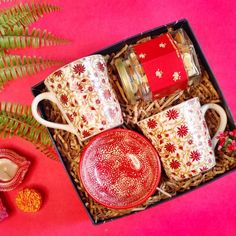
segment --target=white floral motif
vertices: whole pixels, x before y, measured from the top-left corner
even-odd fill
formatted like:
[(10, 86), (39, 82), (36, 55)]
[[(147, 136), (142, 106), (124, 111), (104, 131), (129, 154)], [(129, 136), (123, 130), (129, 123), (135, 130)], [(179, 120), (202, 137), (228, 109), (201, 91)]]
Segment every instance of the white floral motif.
[(174, 81), (176, 82), (177, 81), (181, 79), (181, 77), (180, 72), (174, 72), (172, 76)]
[(166, 43), (161, 42), (159, 45), (160, 48), (165, 48), (166, 47)]
[(146, 56), (146, 54), (144, 53), (140, 53), (139, 56), (139, 58), (144, 59)]
[(162, 72), (159, 68), (155, 73), (156, 77), (161, 78), (162, 78), (163, 72), (163, 70)]

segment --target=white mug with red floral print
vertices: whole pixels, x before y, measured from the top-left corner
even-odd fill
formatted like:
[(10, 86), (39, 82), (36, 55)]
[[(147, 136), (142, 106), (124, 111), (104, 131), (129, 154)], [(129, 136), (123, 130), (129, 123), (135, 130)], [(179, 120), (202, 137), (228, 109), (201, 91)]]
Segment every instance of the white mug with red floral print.
[[(148, 137), (159, 153), (162, 163), (166, 173), (169, 178), (178, 181), (190, 178), (200, 173), (208, 170), (215, 166), (215, 160), (214, 149), (217, 143), (216, 136), (225, 129), (227, 122), (226, 112), (219, 105), (210, 103), (201, 106), (198, 98), (193, 98), (148, 118), (137, 123), (146, 137)], [(220, 116), (220, 124), (214, 137), (211, 140), (204, 116), (207, 109), (214, 109)]]
[[(61, 129), (68, 131), (75, 134), (79, 140), (83, 141), (98, 133), (118, 126), (124, 123), (120, 106), (115, 94), (109, 81), (106, 64), (102, 55), (92, 55), (77, 60), (64, 66), (46, 78), (44, 83), (49, 92), (42, 93), (35, 97), (32, 104), (32, 112), (36, 120), (47, 127)], [(39, 102), (43, 100), (49, 100), (57, 104), (57, 105), (68, 124), (60, 124), (48, 121), (44, 119), (38, 114), (37, 109)]]

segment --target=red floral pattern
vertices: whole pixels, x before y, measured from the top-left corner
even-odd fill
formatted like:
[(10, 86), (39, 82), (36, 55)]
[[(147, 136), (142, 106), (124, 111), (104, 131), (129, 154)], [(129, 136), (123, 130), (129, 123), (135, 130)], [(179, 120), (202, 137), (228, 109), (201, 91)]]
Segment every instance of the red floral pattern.
[(77, 89), (81, 92), (85, 91), (84, 90), (84, 86), (78, 83), (77, 84)]
[(87, 116), (83, 115), (81, 117), (84, 123), (87, 123), (88, 122), (86, 117)]
[(157, 124), (157, 122), (153, 119), (149, 119), (147, 123), (148, 128), (152, 129), (156, 128)]
[[(100, 55), (94, 55), (80, 59), (65, 66), (55, 72), (45, 79), (45, 85), (51, 92), (55, 94), (60, 103), (68, 122), (72, 124), (77, 131), (78, 137), (82, 141), (89, 137), (99, 133), (104, 130), (121, 125), (123, 122), (121, 110), (118, 102), (110, 84), (108, 76), (104, 73), (106, 70), (106, 64), (104, 58)], [(96, 82), (89, 77), (96, 74), (97, 77)]]
[(191, 138), (188, 142), (189, 145), (193, 144), (193, 140)]
[(174, 120), (178, 118), (179, 114), (177, 110), (173, 109), (169, 109), (166, 113), (166, 117), (170, 118), (169, 119), (169, 120), (173, 119)]
[(88, 89), (89, 92), (92, 92), (93, 91), (93, 87), (91, 86), (89, 86)]
[(67, 104), (68, 103), (68, 99), (67, 95), (63, 95), (65, 94), (61, 95), (60, 99), (63, 104)]
[(189, 160), (186, 164), (187, 166), (191, 166), (192, 164)]
[(183, 137), (187, 135), (188, 133), (188, 129), (186, 125), (181, 125), (181, 126), (176, 129), (178, 129), (177, 134), (179, 137)]
[(202, 171), (207, 171), (209, 169), (207, 167), (203, 167), (199, 169)]
[(73, 70), (75, 74), (79, 74), (80, 75), (85, 72), (85, 66), (82, 64), (76, 64), (75, 66), (74, 64)]
[(170, 167), (173, 169), (178, 169), (180, 166), (181, 165), (179, 161), (177, 160), (172, 160), (170, 164)]
[(165, 145), (165, 148), (168, 152), (173, 153), (176, 151), (176, 148), (174, 144), (168, 143)]
[(190, 154), (190, 158), (194, 161), (199, 161), (201, 156), (199, 152), (200, 151), (192, 151)]
[[(200, 173), (204, 170), (204, 167), (211, 168), (215, 165), (215, 158), (210, 137), (208, 132), (206, 123), (202, 114), (200, 111), (200, 105), (198, 99), (190, 99), (191, 103), (187, 101), (183, 106), (181, 104), (159, 113), (142, 121), (138, 122), (138, 125), (146, 136), (151, 140), (156, 149), (157, 149), (162, 160), (163, 166), (166, 172), (167, 176), (176, 181), (182, 180), (196, 175)], [(220, 137), (219, 145), (227, 140), (223, 133)], [(231, 147), (231, 149), (236, 149), (236, 140)], [(150, 127), (149, 123), (157, 124)]]
[(73, 122), (74, 118), (72, 114), (66, 113), (67, 116), (70, 121)]
[(112, 117), (110, 118), (114, 118), (116, 115), (116, 111), (110, 108), (109, 111), (109, 115)]
[(62, 74), (62, 70), (57, 70), (59, 71), (54, 72), (54, 75), (58, 77), (60, 77)]
[(236, 151), (236, 141), (234, 140), (232, 141), (231, 142), (228, 146), (228, 150), (229, 152), (232, 151), (232, 152)]
[(85, 130), (82, 132), (83, 137), (86, 138), (90, 136), (91, 134), (89, 131)]
[(98, 69), (102, 72), (104, 72), (105, 68), (103, 63), (99, 62), (97, 64)]
[(103, 94), (104, 98), (107, 100), (111, 98), (111, 94), (110, 89), (109, 91), (108, 89), (104, 91)]
[(208, 143), (209, 147), (212, 147), (212, 140), (210, 139), (209, 138)]

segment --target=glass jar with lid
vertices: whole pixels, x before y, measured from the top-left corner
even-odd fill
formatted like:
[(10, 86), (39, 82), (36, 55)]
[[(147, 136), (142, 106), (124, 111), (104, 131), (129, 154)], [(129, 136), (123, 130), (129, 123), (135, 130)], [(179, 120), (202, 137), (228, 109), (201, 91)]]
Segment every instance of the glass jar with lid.
[(166, 96), (179, 90), (183, 90), (192, 85), (198, 82), (201, 75), (201, 72), (197, 57), (193, 46), (186, 33), (181, 29), (163, 34), (149, 41), (139, 44), (129, 46), (125, 53), (121, 56), (115, 59), (115, 65), (121, 81), (122, 86), (129, 103), (133, 104), (139, 100), (149, 101), (156, 98), (160, 98)]

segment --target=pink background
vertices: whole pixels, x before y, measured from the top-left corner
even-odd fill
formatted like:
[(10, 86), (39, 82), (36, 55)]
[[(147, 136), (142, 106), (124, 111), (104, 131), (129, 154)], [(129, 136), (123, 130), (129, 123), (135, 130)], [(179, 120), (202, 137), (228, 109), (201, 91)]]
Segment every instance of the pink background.
[[(7, 147), (15, 150), (33, 162), (24, 182), (15, 190), (1, 195), (9, 211), (9, 218), (0, 223), (0, 235), (111, 235), (236, 235), (236, 191), (235, 184), (236, 172), (231, 173), (215, 181), (185, 195), (142, 212), (101, 225), (96, 226), (92, 225), (67, 176), (62, 165), (58, 162), (50, 160), (42, 154), (31, 144), (21, 139), (15, 137), (11, 139), (1, 140), (0, 148)], [(40, 21), (34, 24), (35, 27), (45, 28), (57, 35), (73, 41), (68, 45), (26, 50), (28, 55), (40, 55), (44, 57), (60, 59), (66, 63), (91, 53), (137, 33), (183, 18), (188, 19), (216, 76), (235, 117), (236, 113), (235, 92), (236, 85), (235, 74), (236, 49), (235, 42), (235, 13), (236, 5), (235, 1), (207, 0), (168, 0), (164, 1), (152, 0), (141, 0), (133, 1), (117, 0), (101, 1), (97, 0), (63, 1), (49, 1), (62, 7), (61, 11), (44, 16)], [(42, 80), (57, 68), (52, 68), (31, 77), (11, 81), (0, 94), (0, 100), (28, 104), (32, 102), (31, 87)], [(23, 187), (36, 187), (43, 193), (44, 201), (42, 209), (37, 214), (28, 214), (20, 212), (16, 207), (14, 202), (17, 191)]]

